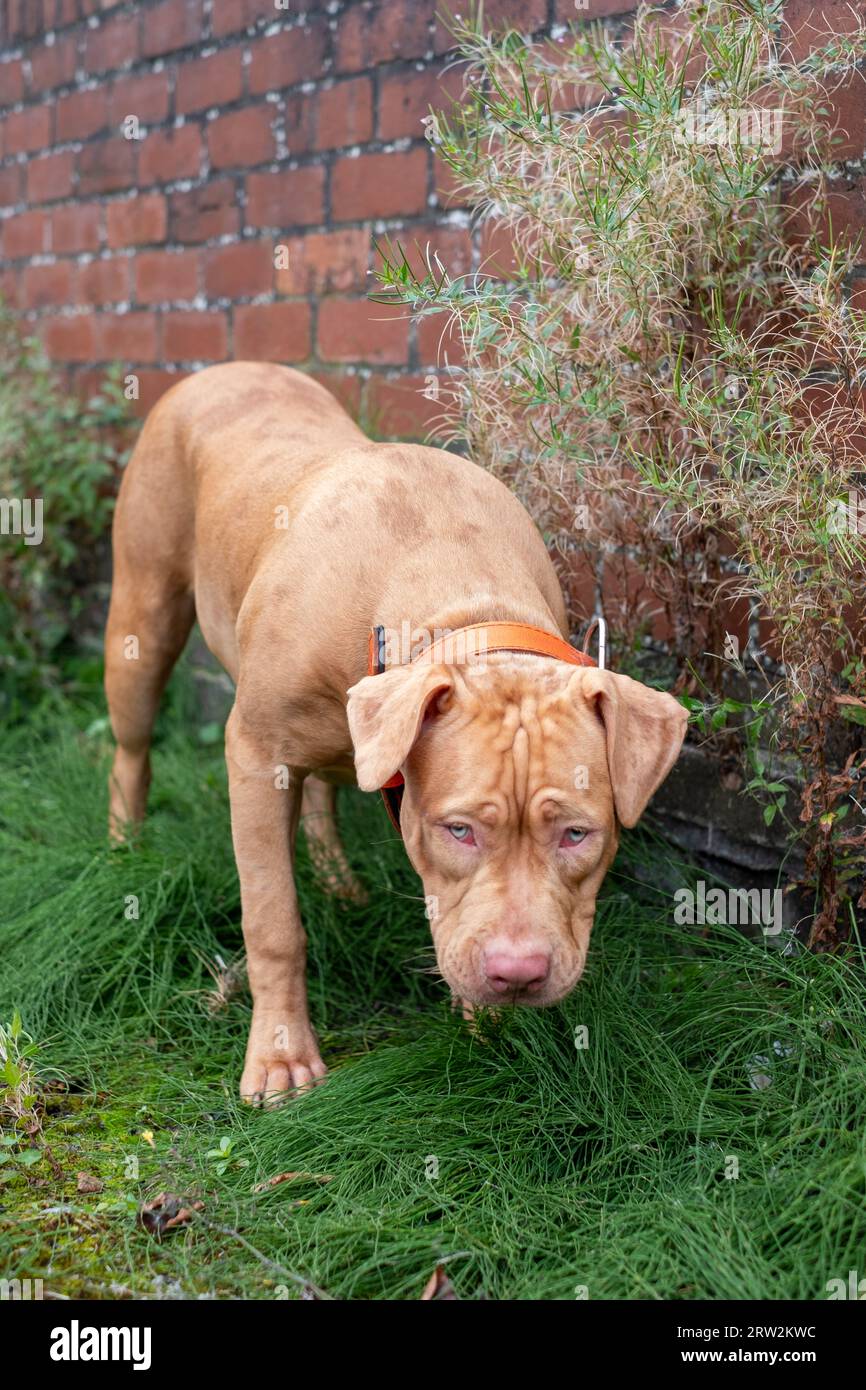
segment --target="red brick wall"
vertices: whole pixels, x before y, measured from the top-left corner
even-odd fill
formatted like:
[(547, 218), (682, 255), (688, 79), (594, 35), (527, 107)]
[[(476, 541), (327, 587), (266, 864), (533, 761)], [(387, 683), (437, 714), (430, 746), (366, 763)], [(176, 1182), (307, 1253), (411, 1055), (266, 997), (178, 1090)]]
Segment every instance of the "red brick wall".
[[(421, 393), (440, 352), (441, 325), (430, 319), (418, 324), (367, 299), (376, 237), (397, 236), (408, 250), (429, 243), (454, 273), (487, 264), (496, 239), (471, 229), (467, 209), (457, 206), (421, 125), (422, 117), (460, 84), (459, 71), (444, 72), (450, 36), (435, 15), (446, 0), (150, 0), (0, 0), (0, 293), (85, 387), (114, 359), (140, 379), (140, 408), (145, 410), (177, 375), (203, 363), (239, 357), (271, 358), (301, 365), (327, 378), (366, 421), (390, 433), (407, 432), (437, 410)], [(631, 0), (487, 0), (484, 17), (491, 26), (510, 20), (536, 34), (573, 19), (628, 13)], [(785, 9), (802, 51), (865, 7), (837, 0), (814, 5), (792, 0)], [(862, 160), (841, 168), (835, 218), (866, 222)], [(858, 82), (844, 122), (857, 146), (839, 153), (862, 157), (865, 102)], [(124, 120), (137, 117), (140, 139), (125, 138)], [(276, 248), (284, 246), (288, 264), (278, 269)]]
[[(459, 85), (459, 72), (443, 73), (450, 37), (436, 17), (437, 0), (114, 0), (2, 0), (0, 24), (0, 292), (80, 384), (89, 385), (104, 364), (117, 360), (140, 380), (140, 408), (145, 410), (178, 375), (203, 363), (250, 356), (299, 364), (326, 377), (364, 418), (392, 433), (407, 429), (432, 408), (422, 394), (425, 375), (436, 363), (440, 331), (434, 323), (419, 325), (368, 300), (376, 237), (395, 235), (408, 247), (429, 243), (456, 273), (478, 264), (481, 248), (465, 211), (450, 202), (421, 122), (429, 107)], [(518, 18), (524, 31), (537, 31), (575, 12), (570, 0), (500, 0), (486, 8), (491, 19)], [(595, 11), (630, 8), (602, 0)], [(136, 116), (139, 138), (123, 123)]]

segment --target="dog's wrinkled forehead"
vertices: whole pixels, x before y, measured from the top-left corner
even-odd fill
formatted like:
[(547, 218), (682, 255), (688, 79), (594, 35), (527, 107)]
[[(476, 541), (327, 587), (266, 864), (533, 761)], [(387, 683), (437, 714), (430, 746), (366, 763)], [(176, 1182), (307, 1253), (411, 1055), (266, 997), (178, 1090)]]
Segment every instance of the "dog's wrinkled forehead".
[(510, 658), (504, 661), (455, 668), (453, 686), (437, 707), (436, 716), (427, 722), (409, 760), (421, 775), (435, 768), (446, 777), (456, 793), (464, 787), (477, 796), (485, 790), (506, 794), (519, 811), (540, 784), (582, 789), (593, 783), (600, 787), (609, 784), (604, 727), (592, 707), (576, 708), (568, 685), (575, 671), (562, 663)]

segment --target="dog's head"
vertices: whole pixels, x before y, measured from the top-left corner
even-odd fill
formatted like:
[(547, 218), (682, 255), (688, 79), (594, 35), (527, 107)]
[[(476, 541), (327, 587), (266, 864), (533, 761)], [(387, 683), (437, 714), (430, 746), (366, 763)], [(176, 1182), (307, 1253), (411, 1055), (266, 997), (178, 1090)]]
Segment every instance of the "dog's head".
[(439, 969), (456, 996), (473, 1004), (516, 1003), (547, 1006), (563, 998), (576, 984), (584, 968), (599, 887), (617, 849), (618, 825), (633, 826), (678, 756), (688, 715), (675, 699), (624, 676), (529, 655), (501, 655), (463, 666), (417, 662), (364, 678), (349, 691), (348, 712), (358, 784), (364, 790), (376, 790), (399, 770), (406, 778), (400, 823), (410, 860), (422, 878)]

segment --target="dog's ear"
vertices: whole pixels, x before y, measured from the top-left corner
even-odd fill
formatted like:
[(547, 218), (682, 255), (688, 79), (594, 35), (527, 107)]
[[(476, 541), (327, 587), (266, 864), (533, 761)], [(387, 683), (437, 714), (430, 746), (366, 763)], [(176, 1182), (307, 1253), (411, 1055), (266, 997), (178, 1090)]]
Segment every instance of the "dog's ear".
[(348, 691), (347, 717), (354, 748), (357, 785), (364, 791), (378, 790), (402, 767), (434, 702), (447, 696), (453, 688), (452, 669), (443, 664), (413, 663), (365, 677)]
[(586, 669), (574, 678), (576, 696), (594, 703), (605, 728), (607, 760), (617, 818), (624, 827), (631, 828), (636, 824), (653, 794), (668, 775), (679, 754), (688, 722), (688, 711), (671, 695), (653, 689), (626, 676), (607, 671)]

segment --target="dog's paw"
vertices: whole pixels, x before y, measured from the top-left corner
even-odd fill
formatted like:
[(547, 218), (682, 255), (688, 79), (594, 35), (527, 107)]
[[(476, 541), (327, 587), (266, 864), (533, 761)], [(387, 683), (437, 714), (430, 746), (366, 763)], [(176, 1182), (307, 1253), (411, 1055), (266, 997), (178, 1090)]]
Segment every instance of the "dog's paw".
[(326, 1076), (328, 1070), (321, 1058), (314, 1035), (306, 1030), (297, 1034), (280, 1024), (259, 1026), (254, 1023), (248, 1044), (245, 1063), (240, 1085), (241, 1099), (254, 1106), (272, 1107), (280, 1104), (293, 1094), (308, 1091)]

